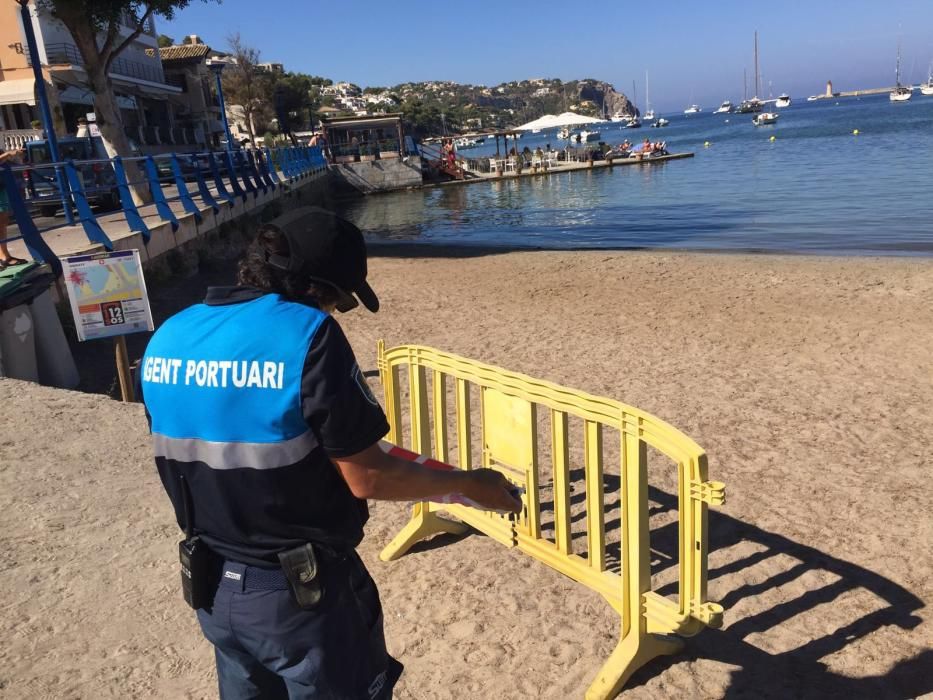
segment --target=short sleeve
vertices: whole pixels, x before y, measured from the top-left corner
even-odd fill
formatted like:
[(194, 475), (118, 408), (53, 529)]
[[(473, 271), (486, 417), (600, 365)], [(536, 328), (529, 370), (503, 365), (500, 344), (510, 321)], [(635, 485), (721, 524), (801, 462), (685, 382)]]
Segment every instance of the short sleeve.
[(370, 390), (344, 333), (333, 318), (328, 318), (319, 329), (309, 349), (303, 372), (301, 389), (302, 409), (306, 421), (319, 438), (326, 453), (333, 459), (355, 454), (373, 445), (387, 433), (389, 428), (384, 412)]

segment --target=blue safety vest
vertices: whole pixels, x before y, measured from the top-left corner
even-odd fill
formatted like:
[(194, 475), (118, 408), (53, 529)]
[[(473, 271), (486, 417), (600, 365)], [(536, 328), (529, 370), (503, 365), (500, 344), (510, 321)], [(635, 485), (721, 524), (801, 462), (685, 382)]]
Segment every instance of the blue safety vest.
[(230, 559), (261, 565), (277, 563), (276, 553), (306, 541), (325, 540), (332, 534), (352, 547), (359, 543), (367, 513), (365, 503), (354, 498), (321, 447), (319, 436), (311, 429), (302, 412), (302, 380), (309, 348), (328, 315), (316, 308), (283, 300), (278, 294), (257, 295), (253, 298), (233, 303), (195, 305), (168, 319), (153, 336), (141, 361), (141, 386), (151, 425), (156, 461), (162, 481), (174, 504), (179, 525), (184, 526), (183, 502), (179, 476), (184, 475), (193, 496), (195, 530), (211, 547)]

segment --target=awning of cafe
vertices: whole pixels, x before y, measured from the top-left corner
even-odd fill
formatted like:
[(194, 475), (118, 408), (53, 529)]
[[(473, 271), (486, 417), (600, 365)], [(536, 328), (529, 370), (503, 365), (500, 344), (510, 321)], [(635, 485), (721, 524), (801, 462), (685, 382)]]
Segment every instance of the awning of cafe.
[(0, 105), (11, 105), (24, 103), (28, 105), (35, 105), (34, 83), (34, 79), (18, 79), (10, 80), (0, 81)]

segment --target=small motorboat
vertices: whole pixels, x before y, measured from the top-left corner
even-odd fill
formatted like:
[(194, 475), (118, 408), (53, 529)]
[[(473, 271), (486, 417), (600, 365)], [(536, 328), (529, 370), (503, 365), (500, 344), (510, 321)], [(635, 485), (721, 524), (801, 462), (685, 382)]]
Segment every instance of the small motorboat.
[(636, 117), (632, 117), (623, 127), (624, 128), (634, 129), (637, 128), (641, 128), (642, 124), (640, 120)]
[(752, 120), (755, 126), (770, 125), (776, 123), (780, 115), (778, 113), (770, 112), (762, 112), (755, 115)]
[(792, 100), (790, 96), (783, 92), (775, 101), (775, 106), (778, 108), (785, 108), (791, 106)]
[(660, 117), (650, 124), (651, 128), (658, 128), (667, 126), (670, 122), (666, 118)]
[(714, 111), (714, 114), (730, 113), (733, 108), (733, 104), (728, 100), (722, 102), (720, 106)]
[(700, 113), (702, 109), (698, 105), (694, 104), (689, 107), (683, 111), (685, 115)]

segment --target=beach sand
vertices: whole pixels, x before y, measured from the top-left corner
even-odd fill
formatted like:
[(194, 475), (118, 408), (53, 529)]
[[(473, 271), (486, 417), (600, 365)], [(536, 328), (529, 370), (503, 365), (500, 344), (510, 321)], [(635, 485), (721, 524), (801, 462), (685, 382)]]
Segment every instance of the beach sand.
[[(624, 697), (914, 697), (933, 691), (933, 540), (933, 496), (928, 484), (933, 461), (933, 261), (626, 252), (429, 253), (422, 249), (376, 250), (369, 276), (384, 305), (376, 316), (358, 311), (340, 318), (365, 371), (375, 369), (375, 342), (425, 344), (635, 405), (671, 423), (696, 440), (709, 454), (710, 478), (727, 483), (727, 503), (710, 513), (710, 598), (726, 605), (725, 626), (689, 639), (683, 653), (651, 663), (631, 678)], [(143, 410), (102, 397), (0, 379), (0, 589), (0, 696), (7, 698), (215, 698), (213, 655), (180, 597), (176, 557), (179, 534), (152, 463)], [(393, 563), (381, 563), (377, 553), (408, 519), (406, 504), (375, 503), (361, 554), (381, 588), (390, 650), (407, 665), (396, 698), (579, 698), (617, 642), (619, 620), (604, 599), (537, 562), (478, 534), (425, 547)], [(200, 278), (153, 291), (167, 298), (162, 311), (194, 301)], [(669, 501), (671, 475), (652, 472), (655, 503)]]

